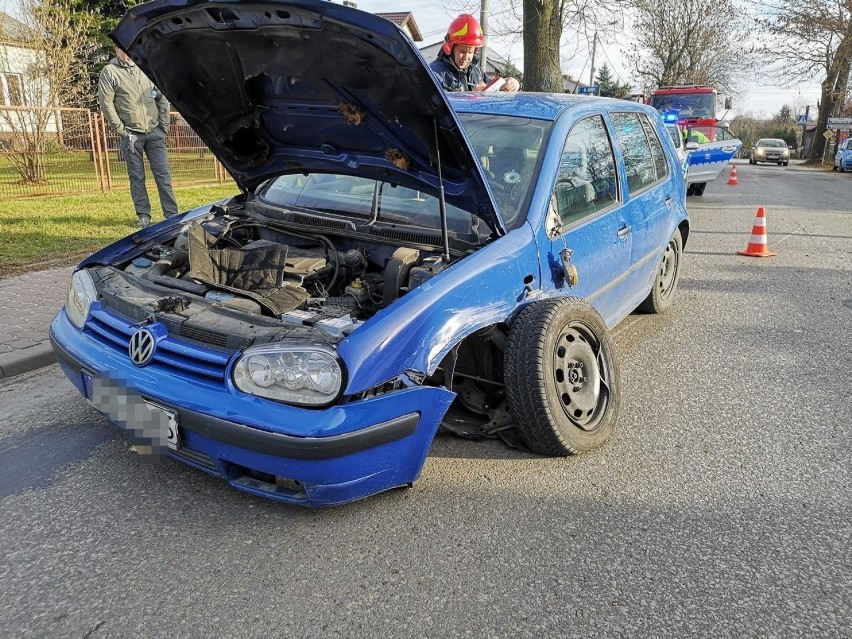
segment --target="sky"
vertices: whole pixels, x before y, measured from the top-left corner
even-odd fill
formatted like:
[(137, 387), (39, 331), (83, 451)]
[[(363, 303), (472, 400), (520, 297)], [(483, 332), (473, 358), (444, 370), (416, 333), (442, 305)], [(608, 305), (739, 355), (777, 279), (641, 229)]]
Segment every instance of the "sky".
[[(768, 78), (757, 73), (744, 76), (742, 94), (734, 97), (734, 108), (727, 118), (746, 113), (759, 117), (769, 117), (778, 112), (785, 104), (790, 106), (794, 112), (804, 112), (805, 105), (811, 105), (811, 111), (815, 113), (820, 94), (820, 87), (817, 79), (794, 88), (782, 88)], [(417, 24), (424, 36), (423, 45), (431, 44), (443, 38), (450, 21), (463, 11), (465, 0), (445, 0), (440, 4), (430, 0), (406, 0), (402, 3), (398, 0), (356, 0), (359, 9), (373, 13), (411, 11)], [(622, 57), (622, 48), (615, 40), (615, 36), (599, 35), (595, 63), (597, 71), (605, 61), (620, 81), (629, 84), (634, 84)], [(562, 71), (575, 79), (579, 76), (582, 82), (589, 84), (589, 73), (590, 43), (576, 41), (563, 48)], [(495, 37), (488, 42), (499, 54), (511, 60), (518, 68), (523, 69), (523, 47), (520, 39), (499, 38)], [(479, 17), (478, 3), (468, 3), (469, 11)], [(623, 41), (629, 38), (629, 34), (620, 33), (617, 37)]]

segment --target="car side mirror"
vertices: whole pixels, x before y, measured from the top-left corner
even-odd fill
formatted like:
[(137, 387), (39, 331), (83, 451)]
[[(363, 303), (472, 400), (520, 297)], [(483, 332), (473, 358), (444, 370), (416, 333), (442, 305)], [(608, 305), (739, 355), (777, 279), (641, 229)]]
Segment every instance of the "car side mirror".
[(727, 111), (728, 110), (732, 109), (732, 105), (733, 105), (731, 97), (727, 97), (724, 103), (724, 107)]
[(689, 151), (691, 150), (695, 150), (699, 148), (699, 144), (697, 142), (693, 141), (688, 141), (685, 145), (685, 149)]

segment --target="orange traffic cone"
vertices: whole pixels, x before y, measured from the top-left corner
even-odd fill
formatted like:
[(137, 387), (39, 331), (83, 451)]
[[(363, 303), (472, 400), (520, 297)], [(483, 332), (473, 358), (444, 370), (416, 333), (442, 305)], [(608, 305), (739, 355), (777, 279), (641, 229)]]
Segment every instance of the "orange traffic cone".
[(727, 182), (728, 185), (738, 185), (738, 181), (737, 170), (736, 166), (734, 165), (731, 170), (729, 178)]
[(744, 251), (736, 252), (741, 255), (755, 257), (763, 257), (776, 256), (777, 252), (771, 252), (768, 248), (764, 207), (759, 207), (757, 211), (756, 218), (754, 223), (750, 240), (748, 246)]

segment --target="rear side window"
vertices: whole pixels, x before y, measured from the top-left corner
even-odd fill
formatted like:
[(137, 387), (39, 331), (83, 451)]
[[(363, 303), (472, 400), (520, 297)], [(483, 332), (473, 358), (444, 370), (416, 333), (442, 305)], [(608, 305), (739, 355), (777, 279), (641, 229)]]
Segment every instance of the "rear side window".
[(657, 180), (663, 179), (668, 173), (668, 163), (660, 141), (657, 135), (655, 128), (644, 114), (640, 114), (639, 117), (648, 140), (651, 150), (651, 154), (655, 167)]
[(612, 118), (618, 142), (623, 154), (629, 191), (635, 193), (653, 184), (656, 180), (656, 169), (646, 134), (637, 113), (613, 113)]
[(568, 135), (562, 152), (555, 190), (555, 196), (558, 212), (563, 225), (570, 224), (606, 208), (618, 200), (615, 165), (612, 147), (602, 116), (594, 116), (582, 120), (575, 124)]

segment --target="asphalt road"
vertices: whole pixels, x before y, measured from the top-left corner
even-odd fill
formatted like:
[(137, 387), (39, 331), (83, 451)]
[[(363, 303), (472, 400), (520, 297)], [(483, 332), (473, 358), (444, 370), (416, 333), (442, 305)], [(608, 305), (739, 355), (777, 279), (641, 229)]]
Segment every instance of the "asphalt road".
[[(74, 391), (55, 366), (0, 384), (0, 637), (330, 637), (851, 637), (852, 628), (852, 412), (849, 377), (852, 366), (852, 177), (795, 167), (741, 165), (738, 186), (711, 182), (702, 198), (688, 198), (693, 221), (678, 300), (665, 317), (632, 315), (615, 330), (623, 372), (624, 402), (618, 432), (602, 450), (566, 460), (522, 454), (496, 442), (477, 443), (438, 437), (420, 479), (411, 490), (395, 491), (335, 510), (307, 511), (252, 498), (176, 462), (143, 460)], [(759, 205), (766, 206), (771, 258), (741, 258)]]

